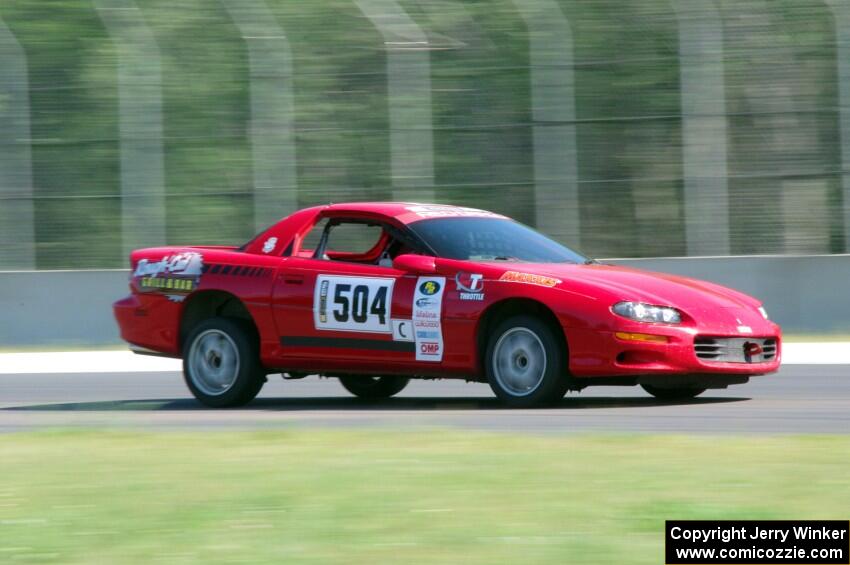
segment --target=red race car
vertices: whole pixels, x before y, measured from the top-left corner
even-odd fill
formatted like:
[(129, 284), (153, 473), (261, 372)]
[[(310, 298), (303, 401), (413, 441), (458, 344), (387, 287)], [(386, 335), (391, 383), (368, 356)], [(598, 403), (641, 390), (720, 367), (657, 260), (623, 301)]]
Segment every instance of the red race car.
[(113, 305), (122, 336), (137, 352), (182, 357), (186, 384), (199, 401), (213, 407), (236, 406), (253, 400), (272, 372), (291, 379), (316, 374), (339, 378), (344, 387), (360, 398), (387, 398), (402, 390), (410, 378), (458, 378), (489, 383), (496, 395), (510, 406), (525, 407), (553, 403), (569, 391), (595, 385), (640, 385), (657, 398), (692, 398), (707, 389), (748, 382), (749, 377), (777, 371), (780, 363), (780, 328), (770, 321), (758, 300), (716, 284), (597, 263), (502, 215), (470, 208), (416, 203), (352, 203), (314, 207), (291, 214), (240, 247), (214, 246), (163, 247), (138, 250), (131, 254), (131, 294)]

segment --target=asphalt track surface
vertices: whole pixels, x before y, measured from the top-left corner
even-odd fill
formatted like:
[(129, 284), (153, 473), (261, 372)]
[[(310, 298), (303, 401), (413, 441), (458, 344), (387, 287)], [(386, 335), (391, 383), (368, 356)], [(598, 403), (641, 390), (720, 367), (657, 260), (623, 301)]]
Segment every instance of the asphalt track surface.
[(567, 395), (557, 407), (531, 410), (513, 410), (500, 407), (487, 385), (446, 380), (413, 382), (396, 398), (370, 403), (351, 397), (336, 380), (312, 378), (288, 382), (273, 374), (258, 399), (241, 409), (214, 410), (201, 407), (189, 394), (179, 373), (21, 374), (0, 375), (0, 432), (62, 427), (169, 429), (347, 428), (422, 429), (447, 428), (534, 433), (612, 432), (617, 433), (648, 432), (728, 434), (823, 433), (850, 433), (850, 365), (791, 365), (772, 375), (752, 379), (748, 384), (707, 392), (695, 400), (675, 403), (657, 401), (636, 387), (598, 387)]

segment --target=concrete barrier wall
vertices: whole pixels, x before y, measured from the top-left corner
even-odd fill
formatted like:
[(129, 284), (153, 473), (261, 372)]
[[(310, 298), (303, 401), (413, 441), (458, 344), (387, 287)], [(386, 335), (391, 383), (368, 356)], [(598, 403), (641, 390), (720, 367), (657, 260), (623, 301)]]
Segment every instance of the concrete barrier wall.
[(850, 255), (819, 256), (753, 256), (702, 258), (616, 259), (607, 262), (653, 271), (672, 273), (718, 283), (744, 292), (762, 300), (771, 318), (782, 326), (785, 333), (849, 333), (850, 327)]
[(34, 346), (59, 347), (120, 344), (117, 327), (112, 314), (111, 303), (128, 294), (128, 272), (124, 270), (92, 270), (88, 271), (24, 271), (0, 272), (0, 311), (2, 315), (0, 326), (0, 348)]
[[(786, 333), (850, 333), (850, 255), (826, 256), (761, 256), (701, 258), (612, 259), (607, 262), (648, 270), (672, 273), (703, 279), (732, 287), (762, 299), (772, 319), (781, 324)], [(0, 328), (0, 348), (35, 346), (58, 347), (120, 344), (110, 304), (127, 293), (127, 270), (103, 270), (99, 271), (40, 271), (0, 272), (0, 310), (2, 317)]]

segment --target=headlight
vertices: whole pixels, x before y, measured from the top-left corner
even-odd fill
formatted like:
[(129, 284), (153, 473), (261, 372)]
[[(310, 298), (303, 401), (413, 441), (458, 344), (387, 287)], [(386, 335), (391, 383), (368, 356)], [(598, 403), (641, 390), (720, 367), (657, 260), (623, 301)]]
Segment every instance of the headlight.
[(676, 324), (681, 322), (681, 315), (679, 311), (674, 308), (670, 307), (657, 306), (638, 302), (621, 302), (616, 304), (612, 307), (612, 311), (616, 314), (629, 319), (642, 322)]
[(763, 306), (759, 306), (758, 309), (758, 310), (764, 318), (766, 320), (770, 319), (769, 318), (766, 310)]

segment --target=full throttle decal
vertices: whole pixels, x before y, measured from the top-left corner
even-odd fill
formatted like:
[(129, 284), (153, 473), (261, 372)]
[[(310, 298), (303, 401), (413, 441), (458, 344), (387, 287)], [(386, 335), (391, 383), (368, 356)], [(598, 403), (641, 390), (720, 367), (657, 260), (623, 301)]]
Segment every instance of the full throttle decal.
[(147, 292), (162, 292), (166, 294), (185, 294), (193, 291), (198, 287), (204, 268), (202, 254), (195, 252), (187, 252), (163, 257), (160, 261), (140, 260), (132, 276), (137, 279), (140, 289)]

